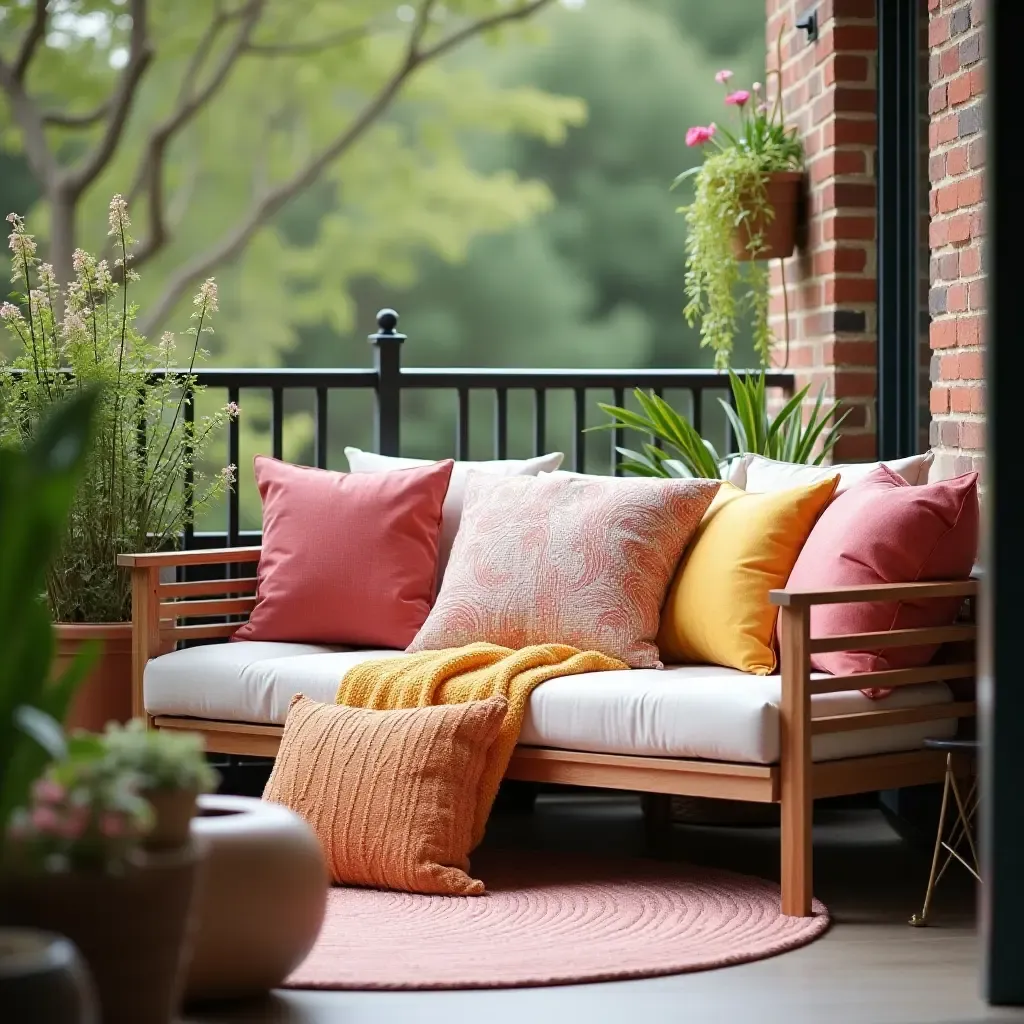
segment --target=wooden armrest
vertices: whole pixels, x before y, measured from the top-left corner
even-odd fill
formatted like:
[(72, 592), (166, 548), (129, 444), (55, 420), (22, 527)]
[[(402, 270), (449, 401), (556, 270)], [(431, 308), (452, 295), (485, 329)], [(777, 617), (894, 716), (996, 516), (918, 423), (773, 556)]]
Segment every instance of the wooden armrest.
[(939, 582), (921, 582), (902, 584), (884, 584), (868, 586), (839, 587), (816, 591), (779, 589), (770, 591), (771, 604), (782, 607), (801, 608), (826, 604), (905, 600), (909, 601), (935, 598), (972, 597), (978, 594), (979, 580), (971, 579), (959, 581)]
[(222, 548), (182, 551), (155, 552), (135, 554), (121, 554), (117, 556), (117, 564), (124, 567), (138, 568), (159, 567), (158, 568), (208, 564), (219, 564), (255, 562), (259, 560), (261, 548), (257, 546), (250, 547)]

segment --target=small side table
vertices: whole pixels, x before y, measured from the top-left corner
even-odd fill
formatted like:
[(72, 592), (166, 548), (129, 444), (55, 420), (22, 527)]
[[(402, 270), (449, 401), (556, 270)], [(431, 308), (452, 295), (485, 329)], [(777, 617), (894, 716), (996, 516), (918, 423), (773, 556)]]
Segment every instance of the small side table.
[[(923, 744), (928, 748), (946, 752), (946, 764), (940, 813), (929, 878), (921, 912), (912, 916), (909, 921), (910, 926), (923, 927), (927, 925), (929, 912), (935, 888), (954, 859), (969, 871), (977, 881), (981, 882), (980, 865), (974, 831), (974, 824), (979, 802), (978, 781), (975, 763), (978, 750), (978, 741), (974, 739), (926, 739)], [(956, 770), (958, 758), (971, 761), (970, 786), (965, 797), (962, 793)], [(946, 818), (951, 796), (956, 810), (948, 836), (944, 838)], [(966, 845), (967, 857), (961, 852)]]

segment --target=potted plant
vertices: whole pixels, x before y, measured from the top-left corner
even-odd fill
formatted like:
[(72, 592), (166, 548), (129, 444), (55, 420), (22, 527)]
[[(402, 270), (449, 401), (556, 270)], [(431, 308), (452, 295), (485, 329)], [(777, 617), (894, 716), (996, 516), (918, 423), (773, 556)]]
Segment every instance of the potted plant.
[(184, 846), (189, 840), (190, 823), (195, 814), (197, 796), (215, 789), (216, 775), (206, 760), (202, 740), (197, 734), (149, 730), (141, 720), (135, 719), (123, 726), (110, 722), (101, 740), (103, 756), (118, 772), (133, 775), (141, 785), (141, 793), (154, 811), (154, 824), (144, 840), (148, 849), (168, 849)]
[(202, 453), (222, 425), (239, 410), (233, 404), (194, 422), (186, 413), (187, 396), (200, 391), (192, 368), (203, 354), (199, 342), (218, 306), (215, 281), (207, 279), (195, 297), (185, 370), (175, 370), (175, 335), (168, 331), (154, 344), (135, 331), (136, 306), (129, 301), (129, 287), (138, 277), (130, 268), (132, 239), (126, 203), (116, 195), (109, 206), (109, 233), (116, 258), (113, 266), (78, 249), (73, 256), (74, 279), (61, 287), (51, 266), (38, 260), (35, 241), (17, 214), (8, 215), (14, 282), (22, 292), (0, 306), (0, 316), (16, 343), (18, 353), (10, 363), (0, 363), (0, 444), (29, 445), (49, 409), (88, 385), (102, 386), (83, 480), (72, 504), (66, 537), (49, 568), (45, 588), (57, 630), (57, 668), (69, 664), (84, 641), (95, 638), (104, 644), (102, 659), (79, 692), (68, 724), (99, 731), (109, 719), (125, 721), (131, 716), (130, 683), (131, 658), (130, 579), (115, 563), (119, 552), (153, 550), (175, 545), (182, 530), (200, 508), (233, 483), (235, 468), (230, 466), (206, 480), (200, 468)]
[(777, 258), (781, 263), (788, 361), (788, 307), (783, 260), (792, 254), (796, 245), (799, 205), (803, 175), (804, 151), (795, 127), (786, 125), (781, 102), (781, 31), (777, 41), (776, 69), (767, 76), (775, 79), (774, 100), (767, 102), (760, 83), (755, 82), (750, 89), (731, 89), (732, 71), (720, 70), (715, 79), (726, 88), (725, 104), (738, 112), (734, 129), (714, 123), (689, 128), (686, 137), (687, 146), (704, 148), (704, 163), (679, 174), (672, 187), (693, 178), (693, 202), (679, 210), (685, 214), (688, 229), (685, 315), (691, 326), (699, 322), (702, 342), (714, 351), (716, 368), (728, 368), (740, 316), (748, 312), (752, 315), (754, 346), (763, 366), (769, 365), (774, 338), (768, 320), (768, 276), (764, 261)]
[(809, 385), (800, 390), (773, 415), (769, 410), (765, 373), (744, 378), (729, 370), (728, 375), (733, 397), (733, 404), (719, 398), (737, 443), (737, 451), (721, 457), (712, 443), (701, 436), (688, 420), (657, 395), (636, 388), (634, 395), (640, 407), (640, 412), (602, 403), (598, 405), (612, 420), (590, 430), (629, 429), (648, 436), (640, 451), (622, 447), (615, 448), (624, 460), (619, 466), (625, 471), (637, 475), (656, 477), (696, 477), (722, 479), (727, 478), (729, 465), (736, 456), (749, 452), (785, 462), (819, 465), (829, 456), (839, 438), (841, 424), (849, 414), (849, 409), (840, 416), (841, 402), (822, 412), (824, 387), (820, 388), (810, 415), (805, 422), (802, 413), (803, 402), (809, 391)]

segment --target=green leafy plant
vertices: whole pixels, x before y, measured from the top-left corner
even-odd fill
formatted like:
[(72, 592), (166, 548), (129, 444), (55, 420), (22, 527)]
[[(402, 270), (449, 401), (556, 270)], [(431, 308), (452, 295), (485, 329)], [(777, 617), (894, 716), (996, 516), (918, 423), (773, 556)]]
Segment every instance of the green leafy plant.
[(51, 760), (67, 754), (61, 726), (71, 699), (98, 653), (94, 647), (84, 648), (69, 668), (58, 678), (51, 678), (51, 663), (54, 650), (53, 630), (44, 597), (47, 569), (60, 546), (79, 482), (89, 457), (92, 418), (100, 399), (94, 388), (83, 388), (41, 420), (25, 447), (0, 447), (0, 687), (0, 840), (15, 809), (26, 805), (32, 784)]
[[(763, 366), (769, 365), (774, 338), (769, 322), (767, 269), (757, 256), (764, 251), (763, 226), (775, 217), (767, 192), (768, 177), (774, 172), (802, 170), (804, 151), (795, 127), (786, 126), (781, 101), (781, 77), (777, 69), (767, 76), (776, 79), (773, 103), (764, 101), (760, 82), (747, 89), (728, 91), (724, 102), (738, 111), (739, 124), (734, 132), (715, 123), (688, 129), (686, 145), (707, 147), (703, 163), (677, 176), (673, 188), (692, 177), (694, 184), (693, 202), (680, 208), (687, 222), (686, 320), (692, 325), (700, 323), (701, 344), (714, 350), (716, 368), (729, 367), (740, 317), (751, 315), (754, 346)], [(733, 245), (738, 230), (746, 240), (748, 260), (740, 261)], [(730, 70), (718, 71), (715, 79), (729, 90)], [(777, 43), (776, 68), (781, 68), (781, 31)], [(784, 318), (788, 337), (788, 307)], [(786, 299), (785, 276), (781, 281)]]
[[(8, 216), (14, 282), (24, 289), (19, 305), (7, 301), (0, 305), (0, 316), (17, 343), (19, 352), (10, 363), (0, 363), (0, 444), (30, 447), (49, 411), (87, 386), (101, 386), (83, 477), (72, 504), (64, 542), (50, 564), (45, 587), (54, 617), (60, 621), (118, 622), (130, 618), (130, 582), (127, 574), (115, 565), (118, 552), (149, 551), (172, 545), (199, 509), (234, 482), (235, 467), (230, 466), (206, 480), (199, 466), (202, 454), (219, 429), (239, 411), (232, 403), (213, 415), (190, 419), (186, 414), (186, 394), (201, 392), (192, 369), (203, 353), (199, 343), (218, 304), (215, 281), (208, 279), (194, 297), (187, 370), (174, 370), (175, 336), (167, 331), (157, 343), (150, 343), (133, 328), (138, 308), (129, 301), (128, 289), (137, 276), (130, 268), (132, 238), (126, 203), (116, 195), (109, 207), (109, 232), (116, 257), (113, 268), (79, 249), (73, 254), (74, 279), (61, 294), (52, 265), (38, 261), (35, 241), (17, 214)], [(113, 269), (123, 277), (123, 285), (113, 280)]]
[(116, 723), (109, 723), (102, 737), (102, 745), (106, 761), (118, 772), (132, 774), (138, 778), (143, 789), (179, 789), (201, 793), (213, 790), (216, 784), (216, 774), (206, 761), (202, 740), (198, 735), (147, 729), (141, 720), (135, 719), (122, 726)]
[(754, 453), (785, 462), (819, 465), (829, 456), (839, 438), (841, 424), (849, 414), (849, 409), (840, 416), (841, 402), (823, 411), (824, 386), (820, 389), (808, 420), (803, 420), (803, 403), (809, 392), (809, 385), (797, 392), (773, 416), (769, 411), (765, 372), (742, 378), (730, 369), (729, 380), (733, 398), (732, 404), (719, 398), (735, 437), (737, 451), (722, 458), (711, 442), (703, 438), (688, 420), (657, 395), (636, 388), (634, 395), (640, 407), (639, 412), (599, 402), (599, 406), (613, 421), (590, 429), (597, 430), (624, 428), (642, 433), (659, 443), (645, 442), (640, 451), (622, 447), (616, 449), (624, 460), (619, 466), (626, 472), (648, 477), (696, 477), (723, 479), (733, 458), (744, 453)]

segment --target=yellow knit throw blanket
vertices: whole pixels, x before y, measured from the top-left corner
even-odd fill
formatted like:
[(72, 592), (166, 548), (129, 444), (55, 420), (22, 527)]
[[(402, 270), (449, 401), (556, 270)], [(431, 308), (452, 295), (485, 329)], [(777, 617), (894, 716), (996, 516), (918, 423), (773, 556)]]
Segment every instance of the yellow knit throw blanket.
[(501, 695), (508, 700), (508, 710), (500, 732), (489, 754), (480, 786), (474, 823), (473, 846), (482, 839), (490, 809), (519, 737), (531, 691), (546, 680), (588, 672), (627, 669), (624, 663), (594, 651), (582, 652), (570, 646), (554, 644), (536, 645), (517, 650), (487, 643), (475, 643), (461, 648), (422, 652), (363, 662), (346, 672), (339, 686), (336, 703), (381, 711), (433, 705), (461, 703)]

